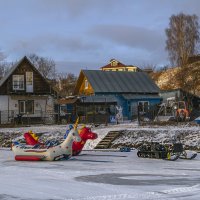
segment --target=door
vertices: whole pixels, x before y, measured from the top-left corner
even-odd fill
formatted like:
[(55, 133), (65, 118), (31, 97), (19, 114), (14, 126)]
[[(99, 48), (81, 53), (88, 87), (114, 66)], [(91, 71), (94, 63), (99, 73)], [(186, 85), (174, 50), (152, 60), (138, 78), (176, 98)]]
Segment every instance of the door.
[(26, 72), (26, 92), (32, 93), (33, 91), (33, 72)]
[(137, 117), (138, 112), (137, 109), (137, 102), (132, 102), (131, 105), (131, 119), (136, 119)]

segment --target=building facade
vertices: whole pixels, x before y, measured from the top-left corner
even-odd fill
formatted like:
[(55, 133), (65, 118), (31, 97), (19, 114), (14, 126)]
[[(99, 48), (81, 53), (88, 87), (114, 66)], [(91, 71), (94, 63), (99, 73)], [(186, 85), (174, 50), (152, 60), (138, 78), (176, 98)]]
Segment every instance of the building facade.
[(28, 120), (36, 122), (36, 121), (41, 122), (41, 119), (46, 121), (53, 120), (45, 116), (47, 112), (52, 113), (54, 112), (54, 105), (55, 101), (56, 93), (51, 86), (48, 81), (44, 78), (27, 57), (24, 57), (16, 64), (12, 67), (9, 71), (0, 81), (0, 124), (11, 123), (16, 120), (27, 121)]
[(162, 98), (159, 95), (159, 89), (150, 77), (146, 73), (142, 72), (113, 71), (88, 70), (82, 70), (77, 81), (77, 84), (75, 88), (74, 94), (80, 96), (95, 96), (98, 98), (109, 97), (115, 99), (117, 106), (121, 106), (123, 111), (123, 117), (126, 119), (133, 119), (137, 114), (138, 110), (138, 106), (140, 107), (141, 111), (146, 112), (150, 107), (160, 103)]
[(130, 65), (126, 65), (120, 62), (115, 59), (111, 59), (109, 63), (106, 65), (100, 68), (103, 71), (124, 71), (137, 72), (142, 71), (141, 69), (136, 66)]

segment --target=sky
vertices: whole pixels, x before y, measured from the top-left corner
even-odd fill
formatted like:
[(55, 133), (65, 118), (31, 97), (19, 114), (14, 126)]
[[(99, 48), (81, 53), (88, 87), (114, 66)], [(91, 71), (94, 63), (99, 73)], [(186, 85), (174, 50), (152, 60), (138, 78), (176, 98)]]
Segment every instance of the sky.
[(161, 66), (169, 64), (168, 55), (165, 49), (165, 43), (166, 39), (165, 30), (169, 25), (169, 20), (170, 16), (182, 12), (186, 14), (195, 14), (200, 17), (200, 0), (115, 0), (14, 0), (0, 0), (0, 51), (6, 56), (5, 61), (15, 61), (20, 59), (25, 55), (34, 53), (40, 56), (51, 58), (57, 63), (57, 71), (62, 72), (78, 74), (81, 69), (98, 69), (108, 63), (113, 58), (125, 64), (136, 65), (140, 67), (151, 65)]

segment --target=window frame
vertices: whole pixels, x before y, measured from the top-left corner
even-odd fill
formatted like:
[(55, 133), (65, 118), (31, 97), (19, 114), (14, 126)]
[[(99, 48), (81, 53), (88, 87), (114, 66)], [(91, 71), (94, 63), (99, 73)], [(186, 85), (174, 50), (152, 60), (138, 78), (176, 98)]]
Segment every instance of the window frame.
[(138, 107), (141, 102), (142, 106), (142, 110), (141, 108), (140, 112), (147, 112), (145, 108), (145, 103), (149, 104), (148, 105), (148, 108), (150, 104), (149, 101), (138, 101)]
[[(19, 100), (19, 104), (18, 102), (19, 106), (19, 114), (34, 114), (34, 100)], [(30, 104), (28, 103), (31, 103), (31, 112), (28, 111), (28, 107)], [(21, 106), (23, 102), (23, 112), (21, 109), (22, 107)]]
[[(13, 90), (24, 90), (25, 86), (24, 75), (20, 74), (22, 75), (18, 74), (14, 74), (16, 75), (12, 75), (12, 84), (13, 88), (12, 86)], [(24, 80), (22, 81), (21, 82), (23, 83), (22, 86), (24, 87), (20, 87), (20, 81), (20, 77)], [(14, 83), (15, 81), (17, 84), (16, 86)]]
[(84, 88), (87, 89), (89, 88), (89, 84), (87, 79), (86, 78)]
[[(30, 85), (33, 86), (33, 72), (29, 71), (27, 71), (26, 74), (26, 85)], [(31, 80), (31, 81), (30, 82), (30, 80)]]

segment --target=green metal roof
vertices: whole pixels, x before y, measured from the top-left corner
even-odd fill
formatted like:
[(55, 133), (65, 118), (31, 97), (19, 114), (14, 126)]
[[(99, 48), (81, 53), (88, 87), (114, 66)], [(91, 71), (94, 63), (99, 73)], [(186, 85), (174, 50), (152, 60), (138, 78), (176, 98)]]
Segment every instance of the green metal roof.
[(100, 95), (96, 96), (92, 95), (93, 96), (84, 96), (80, 97), (81, 101), (87, 103), (93, 103), (91, 102), (98, 103), (116, 103), (117, 101), (116, 97), (114, 96), (106, 96)]
[(158, 95), (154, 95), (148, 94), (149, 95), (145, 94), (123, 94), (122, 96), (126, 99), (128, 100), (135, 99), (135, 100), (140, 99), (160, 99), (162, 98)]
[(82, 71), (91, 85), (94, 90), (95, 93), (142, 93), (153, 94), (151, 93), (157, 94), (159, 93), (159, 89), (158, 87), (150, 77), (144, 72), (135, 72), (115, 71), (110, 71), (90, 70), (82, 70)]

